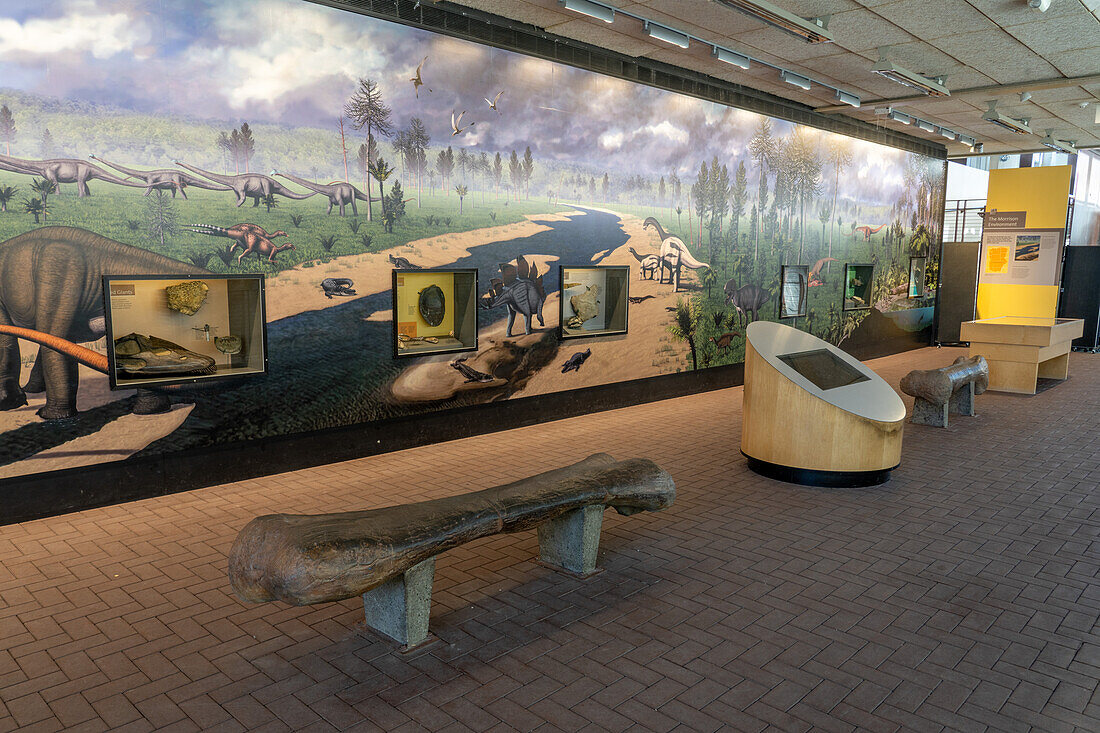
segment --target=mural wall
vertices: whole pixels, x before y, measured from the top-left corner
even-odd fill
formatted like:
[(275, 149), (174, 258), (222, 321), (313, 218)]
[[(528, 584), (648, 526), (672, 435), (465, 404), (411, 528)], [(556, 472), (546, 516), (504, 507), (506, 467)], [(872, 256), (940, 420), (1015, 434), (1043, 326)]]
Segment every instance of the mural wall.
[[(0, 17), (0, 327), (0, 442), (0, 478), (365, 422), (742, 362), (746, 323), (793, 313), (784, 321), (843, 346), (909, 334), (928, 337), (937, 274), (945, 164), (941, 161), (483, 46), (292, 0), (166, 4), (149, 0), (39, 0), (4, 4)], [(268, 373), (139, 393), (108, 388), (102, 275), (185, 275), (261, 273), (265, 274)], [(477, 351), (396, 358), (393, 269), (477, 269)], [(585, 295), (589, 286), (560, 282), (559, 266), (581, 267), (629, 265), (627, 332), (561, 341), (558, 321), (576, 316), (571, 294), (559, 302), (563, 284)], [(201, 351), (200, 342), (239, 335), (212, 326), (200, 308), (185, 336), (149, 333), (170, 347), (131, 337), (125, 347), (150, 370), (181, 352)], [(869, 282), (845, 282), (846, 265), (871, 265)], [(597, 293), (592, 313), (607, 312)]]

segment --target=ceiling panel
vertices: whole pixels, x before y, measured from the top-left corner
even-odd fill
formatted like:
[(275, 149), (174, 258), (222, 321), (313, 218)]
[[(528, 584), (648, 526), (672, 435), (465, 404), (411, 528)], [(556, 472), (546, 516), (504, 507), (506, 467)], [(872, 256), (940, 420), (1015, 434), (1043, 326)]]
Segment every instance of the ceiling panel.
[[(829, 28), (838, 42), (831, 44), (808, 44), (712, 0), (599, 0), (622, 11), (612, 25), (565, 10), (559, 0), (451, 0), (456, 3), (542, 27), (555, 34), (631, 56), (643, 57), (703, 73), (819, 108), (836, 104), (831, 89), (816, 86), (809, 93), (780, 82), (776, 70), (757, 64), (747, 72), (713, 60), (709, 45), (717, 44), (862, 95), (865, 108), (828, 111), (875, 123), (874, 107), (892, 105), (917, 116), (975, 136), (986, 143), (986, 152), (1036, 148), (1039, 137), (1012, 134), (980, 120), (987, 100), (998, 99), (1000, 109), (1014, 116), (1031, 116), (1038, 124), (1054, 127), (1061, 138), (1100, 143), (1100, 125), (1094, 124), (1094, 105), (1082, 110), (1074, 103), (1100, 99), (1100, 82), (1083, 82), (1034, 91), (1032, 101), (1022, 104), (1015, 89), (987, 90), (998, 85), (1046, 81), (1100, 74), (1100, 0), (1054, 0), (1046, 14), (1031, 9), (1021, 0), (770, 0), (801, 16), (830, 15)], [(928, 75), (946, 74), (952, 96), (944, 100), (913, 96), (912, 90), (869, 72), (882, 49), (902, 67)], [(704, 40), (684, 50), (648, 38), (640, 22), (621, 13), (640, 15)], [(908, 127), (904, 131), (931, 140), (937, 137)]]
[(901, 0), (887, 5), (875, 6), (874, 12), (918, 38), (930, 41), (948, 35), (971, 32), (995, 30), (998, 24), (982, 13), (975, 13), (970, 5), (940, 0)]

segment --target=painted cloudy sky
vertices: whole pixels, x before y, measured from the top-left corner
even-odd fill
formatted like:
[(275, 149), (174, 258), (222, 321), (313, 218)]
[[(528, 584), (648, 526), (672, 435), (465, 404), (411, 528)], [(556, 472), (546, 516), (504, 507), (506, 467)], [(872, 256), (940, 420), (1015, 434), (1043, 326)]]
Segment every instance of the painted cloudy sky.
[[(377, 80), (401, 127), (414, 115), (426, 121), (434, 145), (445, 142), (494, 152), (531, 147), (538, 157), (587, 162), (593, 170), (693, 176), (701, 159), (717, 154), (725, 162), (739, 158), (758, 119), (757, 115), (454, 39), (295, 0), (5, 0), (0, 7), (0, 86), (63, 99), (90, 101), (139, 112), (221, 121), (302, 125), (331, 129), (360, 76)], [(900, 168), (904, 153), (882, 146), (852, 140), (857, 166), (849, 172), (849, 194), (874, 193), (879, 200), (890, 200), (901, 186)], [(450, 138), (451, 110), (463, 111), (477, 124), (463, 137)], [(424, 55), (424, 85), (418, 100), (409, 79)], [(497, 114), (482, 100), (504, 90)], [(789, 133), (789, 123), (776, 123), (775, 133)]]

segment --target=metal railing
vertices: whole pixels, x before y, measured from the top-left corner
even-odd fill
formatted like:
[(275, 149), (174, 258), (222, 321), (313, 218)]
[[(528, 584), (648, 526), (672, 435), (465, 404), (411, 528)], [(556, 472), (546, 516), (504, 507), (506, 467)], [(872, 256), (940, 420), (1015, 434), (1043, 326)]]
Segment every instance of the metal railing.
[(951, 242), (981, 242), (983, 223), (982, 213), (984, 213), (986, 203), (986, 199), (967, 199), (965, 200), (947, 200), (945, 204), (944, 227), (944, 241)]

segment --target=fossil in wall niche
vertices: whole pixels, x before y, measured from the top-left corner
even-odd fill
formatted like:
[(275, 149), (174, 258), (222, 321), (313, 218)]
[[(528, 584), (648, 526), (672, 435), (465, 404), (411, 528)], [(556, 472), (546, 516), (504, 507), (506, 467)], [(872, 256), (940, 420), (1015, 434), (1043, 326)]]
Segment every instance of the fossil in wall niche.
[(198, 280), (175, 284), (165, 288), (169, 308), (190, 316), (194, 315), (202, 307), (205, 302), (209, 288), (205, 282)]
[(243, 347), (243, 341), (241, 337), (232, 335), (224, 337), (215, 337), (214, 342), (215, 348), (223, 354), (231, 355), (240, 353)]
[(131, 333), (114, 340), (115, 360), (118, 371), (140, 376), (156, 375), (213, 373), (215, 361), (211, 357), (193, 352), (175, 343), (151, 335), (147, 336)]
[(592, 285), (587, 288), (584, 294), (570, 296), (570, 305), (575, 315), (567, 319), (566, 326), (571, 329), (580, 328), (583, 323), (594, 318), (598, 315), (598, 298), (600, 289), (598, 285)]

